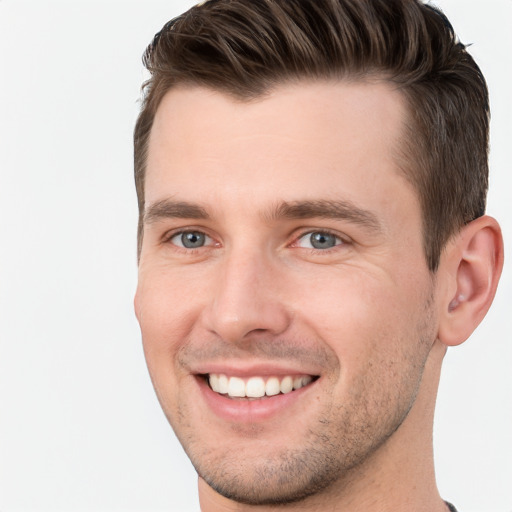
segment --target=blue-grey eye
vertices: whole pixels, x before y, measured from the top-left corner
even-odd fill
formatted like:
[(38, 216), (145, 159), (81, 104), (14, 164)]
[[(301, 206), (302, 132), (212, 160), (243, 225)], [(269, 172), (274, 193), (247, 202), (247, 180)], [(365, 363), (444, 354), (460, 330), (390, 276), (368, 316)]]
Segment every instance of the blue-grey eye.
[(313, 248), (320, 249), (326, 249), (334, 247), (337, 243), (337, 237), (329, 233), (315, 232), (310, 235), (310, 241)]
[(200, 248), (206, 245), (210, 241), (210, 237), (201, 232), (197, 231), (185, 231), (175, 235), (171, 238), (171, 242), (177, 246), (182, 247), (188, 249)]
[(341, 239), (337, 236), (327, 232), (317, 231), (308, 233), (307, 233), (301, 237), (298, 241), (297, 245), (304, 248), (311, 248), (320, 250), (324, 249), (329, 249), (334, 247), (343, 243)]

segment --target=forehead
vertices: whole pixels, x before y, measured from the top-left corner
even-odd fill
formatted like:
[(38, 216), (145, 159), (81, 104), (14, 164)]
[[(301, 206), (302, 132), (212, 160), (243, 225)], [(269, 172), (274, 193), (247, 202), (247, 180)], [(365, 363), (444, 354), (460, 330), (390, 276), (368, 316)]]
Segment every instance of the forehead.
[(220, 200), (244, 208), (249, 203), (254, 207), (264, 206), (265, 201), (288, 201), (324, 198), (336, 200), (340, 198), (356, 202), (364, 201), (371, 203), (380, 195), (379, 201), (390, 201), (384, 194), (408, 185), (397, 170), (396, 155), (399, 150), (406, 113), (404, 98), (386, 82), (318, 82), (281, 85), (264, 97), (249, 101), (241, 101), (215, 91), (199, 87), (178, 87), (166, 93), (157, 111), (149, 142), (146, 182), (146, 204), (175, 196), (183, 200), (220, 205)]

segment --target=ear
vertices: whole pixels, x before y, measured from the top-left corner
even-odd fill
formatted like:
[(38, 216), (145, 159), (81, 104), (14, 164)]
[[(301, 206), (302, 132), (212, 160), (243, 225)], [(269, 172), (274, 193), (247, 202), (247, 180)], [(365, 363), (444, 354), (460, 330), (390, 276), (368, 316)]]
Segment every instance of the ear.
[(451, 346), (460, 344), (466, 340), (482, 320), (487, 312), (494, 298), (503, 265), (503, 242), (500, 228), (496, 220), (488, 216), (483, 216), (466, 225), (455, 238), (448, 243), (442, 257), (440, 278), (446, 280), (442, 289), (441, 306), (438, 338), (444, 345)]

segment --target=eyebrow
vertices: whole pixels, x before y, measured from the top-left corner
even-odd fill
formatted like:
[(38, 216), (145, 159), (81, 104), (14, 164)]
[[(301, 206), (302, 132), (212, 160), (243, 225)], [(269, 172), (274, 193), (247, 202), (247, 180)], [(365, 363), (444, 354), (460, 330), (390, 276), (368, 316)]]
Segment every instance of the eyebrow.
[(358, 207), (350, 201), (342, 200), (307, 200), (305, 201), (281, 202), (272, 209), (265, 217), (271, 221), (283, 218), (290, 219), (298, 219), (317, 218), (341, 220), (345, 220), (351, 223), (359, 225), (372, 232), (377, 233), (382, 233), (382, 226), (374, 212)]
[[(263, 215), (264, 219), (271, 222), (282, 219), (300, 219), (317, 218), (343, 220), (359, 225), (372, 232), (377, 233), (382, 232), (382, 227), (376, 215), (371, 211), (358, 207), (350, 201), (342, 200), (302, 200), (304, 201), (280, 202)], [(181, 218), (205, 220), (211, 218), (205, 208), (198, 204), (185, 201), (177, 201), (170, 199), (163, 199), (148, 206), (144, 213), (144, 222), (149, 224), (167, 218)]]
[(199, 219), (208, 219), (209, 215), (204, 208), (197, 204), (183, 201), (175, 201), (171, 199), (163, 199), (150, 205), (145, 209), (144, 216), (144, 223), (150, 224), (166, 218), (176, 218)]

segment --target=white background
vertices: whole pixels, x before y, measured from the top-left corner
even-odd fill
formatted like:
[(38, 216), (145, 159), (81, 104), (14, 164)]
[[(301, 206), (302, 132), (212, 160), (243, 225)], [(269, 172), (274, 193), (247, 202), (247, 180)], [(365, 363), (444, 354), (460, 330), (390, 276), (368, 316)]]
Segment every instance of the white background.
[[(195, 474), (159, 409), (145, 367), (138, 328), (132, 312), (132, 298), (136, 284), (136, 201), (132, 177), (132, 131), (138, 108), (139, 88), (144, 76), (140, 56), (152, 37), (166, 21), (192, 5), (193, 1), (32, 1), (0, 0), (0, 512), (43, 511), (198, 511)], [(461, 512), (512, 512), (512, 270), (506, 268), (493, 309), (469, 342), (448, 352), (443, 373), (435, 427), (435, 446), (438, 480), (442, 495), (455, 503)], [(465, 43), (473, 42), (472, 51), (489, 81), (493, 113), (489, 213), (501, 219), (509, 255), (512, 238), (512, 0), (438, 0)]]

